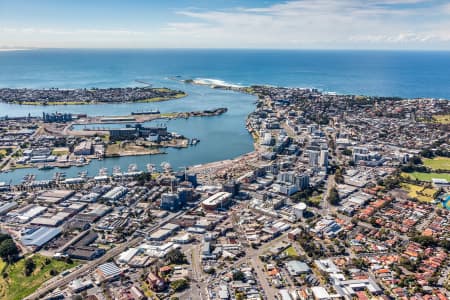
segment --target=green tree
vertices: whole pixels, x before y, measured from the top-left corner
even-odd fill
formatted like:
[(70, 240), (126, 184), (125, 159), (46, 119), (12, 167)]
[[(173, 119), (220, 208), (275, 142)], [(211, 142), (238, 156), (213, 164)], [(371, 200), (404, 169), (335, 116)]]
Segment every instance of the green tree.
[(171, 289), (172, 289), (176, 292), (182, 291), (183, 290), (187, 288), (188, 288), (189, 285), (187, 280), (185, 279), (178, 279), (180, 280), (173, 281), (170, 285)]
[(245, 276), (243, 272), (239, 270), (238, 270), (234, 272), (233, 273), (233, 280), (236, 281), (243, 281), (245, 278)]
[(171, 264), (182, 264), (187, 263), (187, 261), (185, 255), (178, 249), (174, 249), (170, 251), (169, 251), (166, 257), (166, 260)]
[(368, 265), (366, 261), (364, 259), (360, 258), (355, 258), (357, 259), (353, 259), (353, 263), (357, 268), (362, 269), (367, 269)]
[(425, 149), (421, 151), (420, 154), (422, 156), (426, 158), (433, 158), (434, 156), (434, 154), (432, 150), (428, 149)]
[(27, 258), (25, 261), (25, 276), (30, 276), (33, 272), (34, 271), (36, 266), (35, 263), (32, 258)]
[(410, 160), (411, 163), (415, 165), (419, 165), (423, 164), (423, 163), (420, 157), (416, 156), (413, 156)]
[(445, 240), (441, 240), (439, 243), (439, 246), (444, 248), (448, 251), (450, 251), (450, 240), (444, 239)]
[(11, 239), (12, 239), (10, 235), (6, 234), (0, 233), (0, 243), (4, 241), (4, 240)]
[(236, 300), (244, 300), (245, 299), (245, 295), (242, 293), (236, 293), (235, 298), (236, 296)]
[(16, 245), (12, 239), (6, 239), (0, 243), (0, 256), (3, 260), (8, 262), (11, 263), (15, 261), (19, 253), (19, 250)]
[(339, 205), (340, 201), (340, 198), (337, 190), (334, 186), (330, 191), (328, 196), (327, 199), (330, 204), (335, 205)]
[(51, 276), (55, 276), (58, 275), (58, 271), (54, 269), (51, 269), (49, 273)]
[(343, 174), (344, 170), (338, 167), (336, 170), (335, 175), (335, 182), (339, 184), (345, 183), (344, 182), (344, 178)]
[(411, 240), (420, 244), (425, 247), (433, 247), (437, 245), (437, 243), (436, 239), (430, 236), (416, 235), (411, 238)]

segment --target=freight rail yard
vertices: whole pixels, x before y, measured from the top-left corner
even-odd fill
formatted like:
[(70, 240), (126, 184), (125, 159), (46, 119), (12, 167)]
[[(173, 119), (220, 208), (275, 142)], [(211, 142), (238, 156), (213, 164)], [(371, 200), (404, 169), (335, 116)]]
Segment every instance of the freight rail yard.
[[(247, 88), (232, 88), (257, 96), (256, 108), (248, 117), (246, 124), (254, 139), (255, 150), (234, 159), (188, 167), (180, 171), (148, 165), (148, 171), (140, 171), (135, 168), (92, 177), (66, 178), (62, 174), (44, 183), (31, 178), (19, 184), (0, 183), (0, 223), (3, 234), (0, 246), (2, 261), (8, 264), (0, 281), (0, 293), (9, 299), (68, 299), (77, 295), (90, 299), (388, 299), (445, 299), (449, 297), (449, 276), (448, 253), (450, 249), (449, 178), (450, 172), (449, 125), (439, 121), (450, 114), (449, 101), (432, 99), (405, 99), (326, 94), (314, 89), (306, 89), (255, 86)], [(107, 142), (102, 135), (83, 137), (65, 135), (74, 121), (47, 123), (31, 118), (27, 120), (2, 120), (4, 153), (2, 160), (4, 170), (21, 164), (18, 160), (45, 144), (48, 149), (40, 156), (76, 156), (88, 160), (106, 149), (99, 146), (135, 137), (136, 144), (157, 135), (164, 142), (164, 128), (134, 125), (110, 130)], [(21, 266), (25, 270), (12, 289), (8, 278), (16, 275)], [(84, 149), (95, 149), (89, 155)]]

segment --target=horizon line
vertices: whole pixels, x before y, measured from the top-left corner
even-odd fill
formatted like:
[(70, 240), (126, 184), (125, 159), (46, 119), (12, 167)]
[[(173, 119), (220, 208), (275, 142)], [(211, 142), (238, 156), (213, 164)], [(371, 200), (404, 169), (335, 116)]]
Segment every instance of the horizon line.
[(128, 47), (27, 47), (1, 48), (0, 46), (0, 52), (11, 52), (45, 50), (121, 50), (145, 50), (149, 51), (154, 50), (212, 50), (247, 51), (359, 51), (388, 52), (450, 52), (450, 49), (436, 49), (434, 48), (426, 49), (408, 48), (410, 49), (392, 48), (255, 48), (247, 47), (243, 48), (225, 47), (185, 47), (187, 48), (179, 47), (134, 47), (136, 48)]

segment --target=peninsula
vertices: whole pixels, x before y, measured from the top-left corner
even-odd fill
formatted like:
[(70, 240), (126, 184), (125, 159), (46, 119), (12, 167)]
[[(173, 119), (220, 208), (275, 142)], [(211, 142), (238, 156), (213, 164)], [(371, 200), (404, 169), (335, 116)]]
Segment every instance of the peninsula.
[(187, 94), (182, 91), (165, 88), (141, 87), (129, 87), (125, 88), (108, 88), (102, 89), (98, 88), (84, 89), (59, 89), (55, 88), (47, 89), (30, 89), (26, 88), (22, 89), (4, 88), (0, 89), (0, 102), (25, 105), (74, 105), (83, 104), (106, 103), (119, 103), (142, 102), (158, 102), (185, 97)]

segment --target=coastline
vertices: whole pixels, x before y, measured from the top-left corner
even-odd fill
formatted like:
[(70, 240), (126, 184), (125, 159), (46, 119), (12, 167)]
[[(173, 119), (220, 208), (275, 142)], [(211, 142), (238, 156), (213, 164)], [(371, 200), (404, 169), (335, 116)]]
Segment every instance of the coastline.
[(139, 103), (153, 103), (162, 102), (184, 98), (188, 96), (188, 94), (184, 92), (178, 94), (173, 97), (158, 97), (140, 100), (132, 101), (110, 101), (112, 102), (100, 101), (85, 102), (77, 101), (58, 101), (48, 102), (42, 103), (44, 102), (38, 102), (28, 101), (24, 102), (14, 101), (10, 102), (6, 101), (0, 101), (1, 103), (18, 105), (37, 106), (53, 106), (60, 105), (58, 106), (73, 105), (81, 105), (104, 104), (116, 104)]
[(0, 103), (19, 105), (45, 106), (60, 105), (80, 105), (103, 104), (141, 103), (148, 103), (159, 102), (183, 98), (188, 96), (187, 92), (180, 90), (176, 90), (164, 87), (160, 88), (156, 88), (149, 86), (144, 87), (124, 87), (92, 88), (88, 89), (84, 88), (68, 89), (49, 88), (43, 89), (25, 88), (21, 89), (17, 88), (0, 88)]

